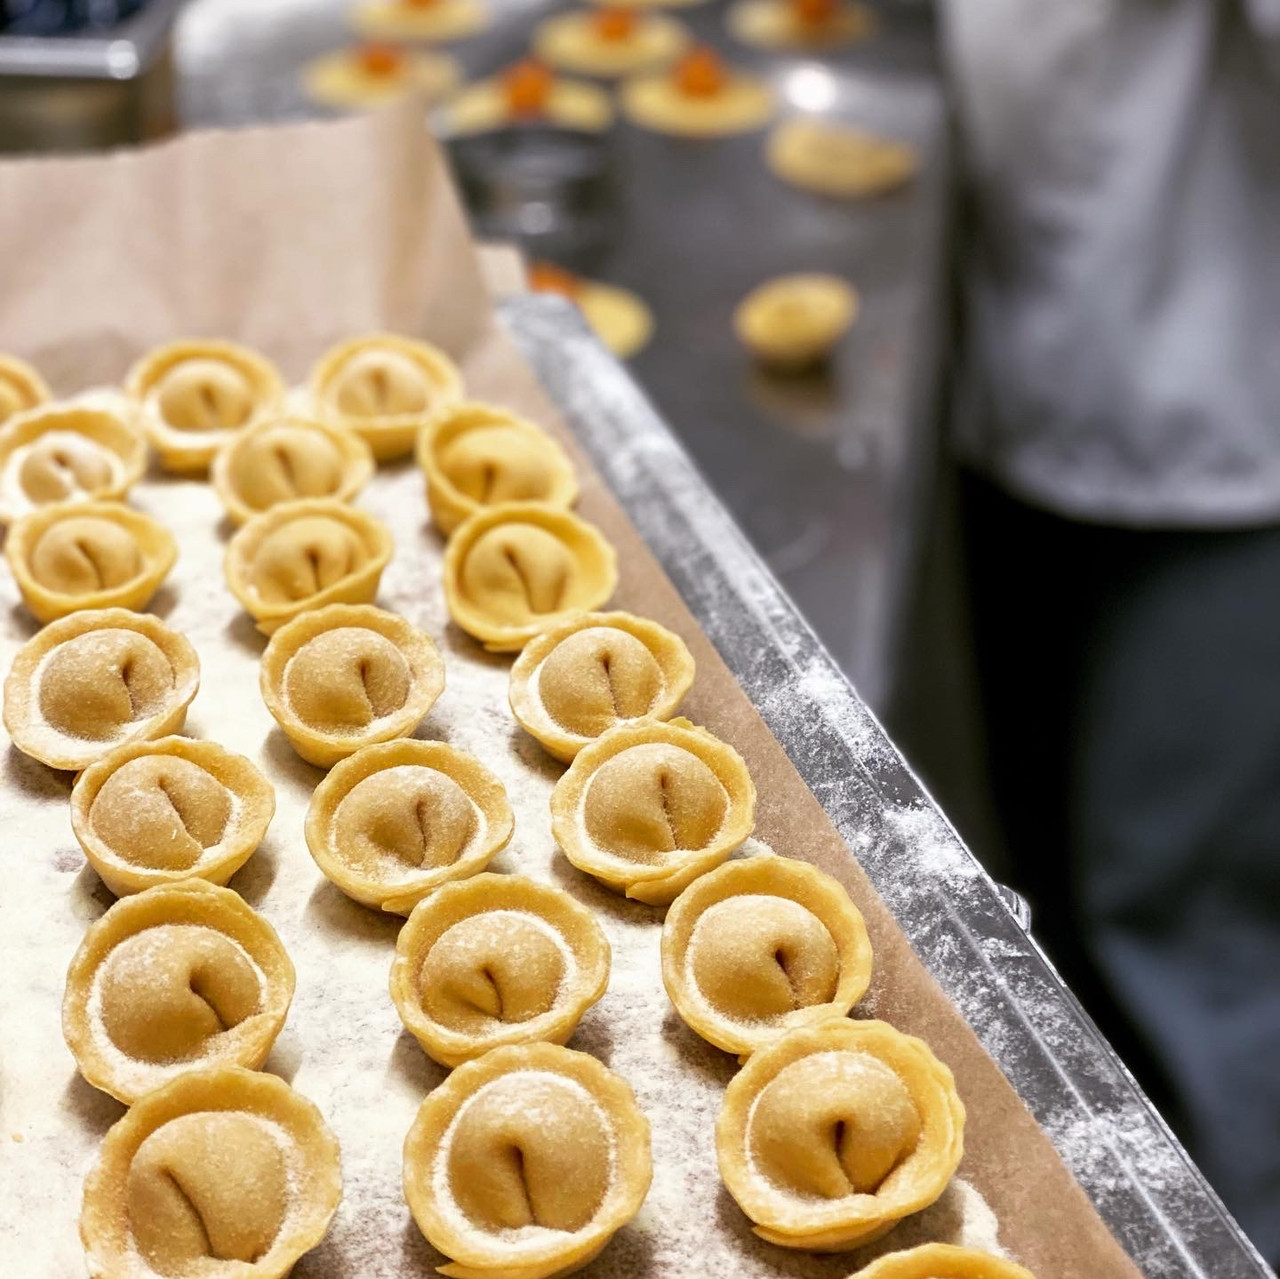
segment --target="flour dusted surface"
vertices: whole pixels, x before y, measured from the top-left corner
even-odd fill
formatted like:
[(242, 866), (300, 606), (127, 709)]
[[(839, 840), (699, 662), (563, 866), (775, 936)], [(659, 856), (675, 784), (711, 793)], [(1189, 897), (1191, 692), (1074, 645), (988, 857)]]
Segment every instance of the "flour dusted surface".
[[(345, 1197), (327, 1239), (297, 1265), (295, 1279), (393, 1279), (430, 1274), (441, 1261), (412, 1223), (401, 1190), (401, 1146), (422, 1097), (445, 1076), (401, 1026), (386, 987), (401, 919), (356, 905), (323, 878), (306, 850), (302, 826), (313, 787), (324, 774), (299, 760), (263, 705), (258, 690), (258, 660), (265, 643), (223, 582), (222, 564), (228, 525), (208, 483), (149, 478), (134, 489), (131, 503), (172, 529), (181, 557), (152, 608), (193, 642), (201, 660), (201, 686), (185, 729), (251, 758), (276, 787), (277, 811), (266, 840), (230, 885), (275, 926), (298, 971), (291, 1015), (266, 1065), (317, 1104), (341, 1143)], [(957, 1180), (937, 1204), (865, 1252), (823, 1257), (780, 1249), (758, 1241), (717, 1177), (713, 1134), (724, 1086), (737, 1068), (734, 1059), (702, 1041), (680, 1021), (662, 988), (659, 957), (661, 910), (625, 900), (573, 869), (553, 845), (548, 800), (562, 769), (515, 723), (506, 701), (510, 658), (487, 654), (449, 622), (440, 585), (441, 540), (428, 523), (421, 474), (408, 464), (380, 472), (356, 503), (389, 524), (396, 546), (376, 600), (437, 638), (446, 664), (446, 689), (416, 735), (440, 739), (474, 755), (503, 780), (515, 813), (515, 837), (490, 866), (563, 887), (597, 914), (613, 948), (613, 970), (607, 994), (585, 1016), (568, 1046), (592, 1053), (628, 1080), (653, 1127), (654, 1183), (641, 1213), (585, 1271), (586, 1276), (845, 1276), (869, 1254), (937, 1238), (994, 1249), (996, 1222), (975, 1189)], [(0, 814), (0, 1204), (0, 1275), (79, 1279), (87, 1272), (76, 1229), (82, 1184), (102, 1136), (124, 1108), (78, 1078), (58, 1021), (66, 968), (87, 927), (113, 900), (81, 855), (69, 825), (70, 776), (46, 769), (5, 744)], [(7, 572), (0, 583), (0, 661), (4, 669), (35, 628)]]

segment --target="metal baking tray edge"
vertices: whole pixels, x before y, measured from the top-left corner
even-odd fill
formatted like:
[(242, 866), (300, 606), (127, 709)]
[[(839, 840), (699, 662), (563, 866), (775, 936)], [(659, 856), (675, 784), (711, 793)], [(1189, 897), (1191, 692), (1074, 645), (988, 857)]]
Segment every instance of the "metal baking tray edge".
[(504, 301), (500, 316), (603, 476), (768, 725), (851, 848), (928, 970), (960, 1010), (1053, 1143), (1119, 1241), (1148, 1279), (1256, 1279), (1273, 1275), (1093, 1023), (1000, 897), (997, 888), (945, 818), (629, 374), (590, 335), (574, 307), (559, 298), (527, 296)]

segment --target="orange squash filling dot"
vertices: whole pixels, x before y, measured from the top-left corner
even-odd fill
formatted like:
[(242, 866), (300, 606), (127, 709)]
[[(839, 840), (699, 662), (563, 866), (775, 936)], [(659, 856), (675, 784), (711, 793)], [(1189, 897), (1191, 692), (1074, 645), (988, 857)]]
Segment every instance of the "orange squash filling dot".
[(546, 261), (537, 261), (530, 264), (528, 271), (528, 282), (531, 289), (536, 292), (556, 294), (574, 300), (580, 296), (582, 289), (582, 283), (579, 277), (567, 269)]
[(394, 46), (382, 44), (368, 44), (357, 53), (361, 69), (370, 76), (381, 77), (391, 76), (399, 72), (404, 62), (404, 53)]
[(530, 59), (517, 63), (503, 74), (503, 85), (507, 106), (513, 116), (526, 118), (539, 116), (545, 113), (553, 83), (552, 73), (543, 64)]
[(686, 96), (698, 98), (714, 97), (724, 91), (728, 78), (723, 60), (713, 49), (703, 46), (693, 50), (677, 63), (674, 74), (677, 87)]
[(830, 22), (836, 12), (837, 0), (791, 0), (792, 11), (800, 23), (811, 26), (822, 26)]
[(636, 28), (637, 18), (634, 10), (620, 7), (606, 7), (599, 10), (593, 17), (593, 23), (596, 33), (602, 40), (612, 42), (623, 42), (631, 38)]

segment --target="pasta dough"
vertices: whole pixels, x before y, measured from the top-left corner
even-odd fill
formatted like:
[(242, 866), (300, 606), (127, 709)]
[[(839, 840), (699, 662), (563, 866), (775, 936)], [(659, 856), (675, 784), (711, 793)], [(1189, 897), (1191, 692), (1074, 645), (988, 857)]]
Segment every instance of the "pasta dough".
[(445, 685), (444, 664), (431, 638), (401, 617), (370, 606), (333, 605), (303, 614), (279, 629), (272, 637), (262, 658), (259, 683), (265, 704), (303, 759), (319, 767), (328, 767), (368, 745), (410, 735), (435, 703)]
[(404, 1144), (405, 1196), (417, 1224), (432, 1245), (454, 1260), (440, 1272), (455, 1279), (495, 1278), (543, 1279), (570, 1274), (598, 1255), (616, 1231), (638, 1212), (652, 1179), (649, 1125), (626, 1082), (592, 1057), (547, 1043), (498, 1048), (460, 1067), (425, 1099)]
[(433, 519), (442, 532), (448, 535), (467, 517), (484, 508), (510, 501), (537, 501), (568, 508), (578, 499), (578, 485), (572, 464), (561, 446), (547, 433), (527, 419), (501, 408), (479, 403), (462, 403), (446, 408), (434, 417), (418, 437), (417, 460), (426, 477), (426, 492)]
[(6, 524), (35, 509), (52, 503), (122, 498), (146, 468), (147, 448), (145, 439), (122, 416), (108, 409), (83, 405), (50, 403), (10, 417), (0, 429), (0, 524)]
[(339, 109), (374, 108), (412, 93), (420, 94), (426, 102), (439, 101), (455, 89), (461, 78), (460, 66), (448, 55), (429, 52), (411, 52), (390, 44), (369, 44), (361, 47), (338, 50), (310, 61), (303, 70), (303, 85), (308, 97), (321, 105)]
[(473, 135), (523, 123), (540, 123), (587, 132), (604, 132), (613, 124), (614, 113), (610, 95), (598, 86), (584, 81), (554, 76), (546, 66), (534, 60), (526, 60), (515, 64), (496, 76), (470, 85), (457, 95), (444, 112), (445, 127), (454, 135)]
[(755, 1226), (755, 1233), (769, 1242), (806, 1251), (841, 1251), (879, 1239), (903, 1218), (932, 1204), (946, 1188), (963, 1154), (964, 1111), (951, 1074), (921, 1040), (902, 1034), (883, 1022), (834, 1018), (793, 1030), (756, 1052), (728, 1085), (716, 1129), (717, 1157), (725, 1186)]
[(125, 379), (125, 390), (138, 406), (142, 425), (164, 468), (182, 474), (199, 474), (206, 470), (219, 448), (252, 423), (279, 412), (286, 389), (278, 371), (264, 356), (231, 341), (176, 341), (155, 349), (135, 363)]
[(211, 742), (173, 736), (117, 748), (89, 766), (78, 778), (71, 795), (71, 827), (90, 863), (117, 897), (193, 877), (224, 885), (258, 848), (275, 811), (275, 796), (271, 784), (250, 761)]
[(1026, 1269), (1010, 1261), (964, 1247), (933, 1243), (883, 1256), (857, 1272), (849, 1279), (1035, 1279)]
[(660, 66), (679, 56), (689, 43), (688, 33), (680, 23), (660, 14), (642, 12), (634, 6), (621, 5), (587, 11), (558, 14), (543, 21), (535, 32), (533, 46), (535, 53), (549, 64), (569, 72), (602, 77), (621, 76)]
[(622, 108), (634, 124), (663, 133), (690, 137), (713, 138), (753, 131), (764, 126), (775, 112), (775, 95), (767, 82), (730, 69), (713, 49), (701, 45), (687, 54), (668, 72), (635, 77), (624, 84), (621, 95)]
[(392, 555), (392, 538), (384, 525), (369, 514), (331, 498), (281, 503), (252, 518), (230, 539), (224, 565), (228, 586), (265, 635), (305, 612), (336, 603), (359, 604), (370, 602), (376, 594), (382, 572)]
[(691, 882), (724, 861), (750, 834), (754, 823), (755, 789), (743, 760), (731, 746), (683, 719), (614, 728), (581, 750), (555, 787), (551, 802), (553, 835), (571, 863), (625, 896), (652, 904), (668, 904)]
[(444, 352), (429, 343), (391, 334), (372, 334), (351, 339), (328, 350), (314, 366), (309, 382), (315, 414), (328, 425), (350, 430), (365, 440), (378, 460), (388, 460), (411, 452), (418, 433), (435, 411), (462, 398), (463, 388), (460, 372)]
[(681, 638), (654, 622), (624, 612), (582, 613), (536, 636), (525, 647), (512, 666), (509, 699), (515, 719), (556, 758), (568, 762), (588, 743), (619, 725), (665, 720), (674, 714), (693, 681), (695, 662)]
[(274, 929), (234, 892), (196, 878), (123, 897), (89, 928), (69, 967), (63, 1003), (63, 1033), (86, 1081), (128, 1104), (194, 1066), (228, 1064), (257, 1069), (264, 1061), (285, 1020), (294, 990), (294, 969)]
[(543, 503), (508, 503), (478, 511), (457, 528), (446, 549), (444, 559), (444, 588), (450, 614), (458, 625), (492, 651), (517, 651), (534, 636), (577, 612), (600, 607), (612, 594), (617, 581), (616, 553), (596, 528), (566, 511)]
[(106, 750), (132, 742), (162, 737), (181, 728), (199, 685), (199, 660), (188, 640), (153, 617), (120, 609), (79, 611), (48, 625), (17, 652), (4, 686), (4, 722), (17, 748), (55, 769), (79, 770), (95, 762)]
[(610, 947), (593, 914), (566, 893), (521, 876), (484, 873), (461, 882), (445, 885), (416, 905), (398, 939), (390, 980), (391, 994), (401, 1018), (428, 1055), (445, 1066), (454, 1067), (499, 1046), (540, 1041), (563, 1044), (573, 1032), (583, 1014), (606, 990), (610, 965)]
[(803, 862), (767, 855), (730, 862), (693, 881), (674, 902), (664, 921), (662, 936), (662, 973), (667, 993), (683, 1019), (701, 1036), (725, 1051), (748, 1055), (795, 1026), (846, 1014), (865, 993), (870, 981), (873, 954), (862, 917), (839, 882)]
[(190, 1070), (143, 1098), (108, 1131), (85, 1187), (79, 1228), (94, 1279), (171, 1279), (199, 1275), (201, 1279), (283, 1279), (297, 1260), (323, 1238), (342, 1195), (338, 1145), (315, 1106), (276, 1077), (229, 1066)]
[(797, 274), (774, 278), (752, 291), (737, 308), (733, 321), (739, 338), (762, 363), (786, 371), (803, 369), (826, 358), (855, 321), (859, 306), (857, 293), (839, 277), (817, 274)]
[(357, 0), (352, 10), (352, 19), (356, 28), (372, 39), (415, 41), (442, 43), (458, 40), (477, 33), (489, 25), (491, 18), (489, 7), (483, 0)]
[(639, 353), (649, 342), (654, 326), (652, 314), (643, 300), (631, 291), (599, 281), (582, 278), (562, 268), (546, 262), (535, 262), (528, 271), (529, 287), (536, 292), (552, 293), (565, 297), (577, 305), (587, 323), (600, 341), (620, 359), (628, 359)]
[(9, 419), (49, 400), (51, 395), (48, 387), (38, 372), (30, 365), (16, 357), (0, 354), (0, 426), (4, 425)]
[(41, 507), (20, 518), (11, 529), (4, 550), (27, 608), (43, 624), (80, 610), (118, 607), (138, 610), (144, 608), (176, 561), (178, 547), (170, 533), (150, 517), (114, 502), (70, 502)]
[(289, 417), (262, 422), (243, 431), (217, 454), (211, 468), (211, 480), (233, 523), (239, 526), (255, 515), (285, 502), (311, 498), (332, 498), (348, 502), (364, 487), (374, 472), (373, 454), (364, 440), (351, 431), (302, 418)]
[(877, 24), (875, 11), (855, 0), (738, 0), (729, 11), (727, 22), (731, 33), (745, 43), (772, 50), (815, 51), (833, 49), (865, 39), (875, 31)]
[(775, 175), (797, 187), (825, 196), (853, 199), (880, 196), (900, 187), (913, 178), (917, 168), (916, 152), (909, 144), (883, 139), (858, 128), (800, 116), (782, 122), (770, 132), (766, 145), (766, 163)]
[(305, 825), (306, 843), (321, 872), (346, 894), (362, 904), (404, 915), (443, 883), (477, 874), (510, 841), (515, 821), (503, 784), (476, 759), (444, 743), (411, 739), (367, 747), (337, 765), (314, 790)]

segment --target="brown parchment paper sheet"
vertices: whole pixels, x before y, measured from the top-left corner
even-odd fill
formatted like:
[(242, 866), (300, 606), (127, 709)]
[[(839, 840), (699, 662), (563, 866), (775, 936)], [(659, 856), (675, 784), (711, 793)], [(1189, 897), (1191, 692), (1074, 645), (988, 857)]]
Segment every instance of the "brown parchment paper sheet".
[[(296, 381), (329, 342), (379, 327), (427, 335), (460, 359), (472, 395), (517, 407), (564, 437), (564, 426), (509, 339), (492, 323), (481, 273), (441, 158), (411, 110), (395, 110), (359, 121), (191, 136), (149, 150), (76, 160), (28, 160), (0, 165), (0, 347), (36, 362), (60, 394), (116, 380), (147, 346), (182, 335), (230, 336), (262, 348)], [(227, 528), (208, 485), (151, 474), (130, 499), (174, 528), (182, 557), (152, 608), (192, 639), (202, 659), (202, 686), (186, 729), (255, 758), (277, 786), (277, 814), (267, 841), (232, 884), (278, 928), (298, 967), (298, 991), (288, 1024), (267, 1064), (319, 1104), (342, 1142), (346, 1196), (327, 1241), (294, 1269), (300, 1279), (393, 1279), (428, 1274), (439, 1259), (413, 1226), (400, 1194), (400, 1146), (419, 1099), (444, 1076), (400, 1027), (385, 988), (398, 921), (352, 904), (322, 878), (304, 849), (301, 820), (319, 773), (297, 759), (259, 702), (256, 665), (263, 643), (223, 585), (221, 563)], [(378, 599), (439, 638), (449, 667), (446, 694), (418, 733), (471, 749), (504, 778), (517, 815), (515, 841), (493, 866), (559, 883), (598, 911), (615, 951), (611, 986), (569, 1045), (595, 1053), (628, 1079), (654, 1125), (655, 1182), (642, 1213), (584, 1273), (590, 1276), (846, 1276), (869, 1253), (821, 1257), (778, 1249), (757, 1240), (716, 1176), (712, 1127), (735, 1062), (692, 1035), (671, 1009), (657, 975), (661, 911), (621, 900), (571, 869), (551, 843), (546, 799), (561, 770), (515, 727), (506, 704), (507, 660), (485, 655), (449, 622), (439, 587), (440, 540), (428, 523), (420, 476), (407, 464), (383, 469), (359, 502), (390, 524), (397, 546)], [(1137, 1275), (1052, 1148), (960, 1016), (925, 972), (840, 838), (612, 498), (569, 438), (583, 476), (582, 514), (598, 523), (618, 548), (622, 582), (614, 603), (668, 624), (691, 644), (699, 672), (685, 711), (743, 752), (759, 790), (756, 838), (780, 852), (812, 861), (845, 882), (866, 917), (877, 955), (867, 1009), (927, 1041), (954, 1071), (969, 1114), (960, 1180), (936, 1207), (905, 1224), (873, 1251), (939, 1238), (998, 1241), (1043, 1279), (1106, 1279)], [(0, 769), (0, 1274), (60, 1279), (85, 1273), (76, 1231), (81, 1183), (100, 1139), (123, 1108), (79, 1079), (58, 1030), (64, 970), (87, 925), (112, 903), (73, 841), (66, 809), (71, 782), (4, 745)], [(0, 569), (0, 663), (35, 631), (7, 571)]]

